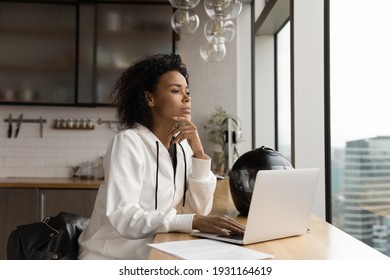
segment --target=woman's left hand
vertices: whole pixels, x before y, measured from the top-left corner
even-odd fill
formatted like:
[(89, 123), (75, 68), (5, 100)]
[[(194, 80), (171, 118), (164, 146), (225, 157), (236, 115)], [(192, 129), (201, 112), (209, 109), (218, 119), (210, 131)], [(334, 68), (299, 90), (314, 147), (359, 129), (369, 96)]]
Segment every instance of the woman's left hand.
[(174, 137), (175, 135), (174, 143), (178, 143), (186, 139), (188, 142), (194, 154), (194, 157), (202, 159), (206, 158), (200, 138), (198, 133), (197, 128), (193, 122), (191, 121), (190, 117), (182, 116), (177, 116), (173, 119), (180, 125), (175, 126), (171, 133)]

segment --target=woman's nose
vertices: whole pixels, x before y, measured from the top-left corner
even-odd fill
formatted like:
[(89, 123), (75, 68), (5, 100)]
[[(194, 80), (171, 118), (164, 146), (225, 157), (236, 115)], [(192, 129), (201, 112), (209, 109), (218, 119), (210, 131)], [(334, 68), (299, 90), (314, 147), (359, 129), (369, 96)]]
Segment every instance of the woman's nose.
[(190, 95), (189, 95), (186, 93), (184, 93), (184, 98), (182, 99), (186, 102), (189, 102), (191, 99)]

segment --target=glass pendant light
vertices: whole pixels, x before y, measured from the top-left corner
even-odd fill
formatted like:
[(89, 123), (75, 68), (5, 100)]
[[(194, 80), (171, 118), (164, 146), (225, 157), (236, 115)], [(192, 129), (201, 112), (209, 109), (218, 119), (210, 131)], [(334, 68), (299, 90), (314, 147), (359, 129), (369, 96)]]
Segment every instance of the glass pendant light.
[(200, 48), (200, 54), (202, 58), (203, 59), (208, 62), (217, 62), (221, 61), (224, 57), (226, 53), (226, 47), (224, 42), (223, 39), (214, 38), (213, 42), (208, 42)]
[[(234, 19), (236, 19), (241, 12), (242, 8), (242, 0), (204, 0), (204, 7), (207, 14), (210, 18), (206, 23), (204, 27), (204, 32), (207, 42), (200, 49), (200, 56), (206, 61), (210, 62), (212, 61), (217, 62), (222, 60), (226, 54), (226, 44), (232, 41), (235, 36), (235, 26)], [(171, 21), (172, 28), (177, 34), (184, 33), (191, 34), (195, 32), (199, 25), (199, 18), (192, 9), (196, 7), (199, 4), (200, 0), (169, 0), (170, 4), (177, 9), (172, 16)]]
[(194, 33), (197, 29), (199, 25), (199, 18), (198, 16), (193, 10), (185, 8), (181, 8), (181, 9), (176, 10), (172, 16), (171, 20), (171, 24), (172, 28), (176, 33), (180, 34), (190, 34)]
[(187, 9), (192, 9), (196, 7), (199, 4), (200, 0), (169, 0), (170, 3), (174, 8), (179, 9), (185, 7), (189, 8)]
[(204, 0), (204, 4), (205, 10), (209, 17), (213, 19), (221, 15), (223, 19), (236, 19), (241, 12), (242, 8), (242, 4), (241, 0)]
[(204, 32), (206, 39), (210, 42), (211, 42), (216, 38), (222, 38), (226, 44), (232, 41), (235, 35), (235, 25), (233, 21), (229, 20), (224, 20), (221, 18), (220, 18), (213, 19), (209, 19), (206, 23), (204, 28)]
[(242, 4), (241, 0), (230, 0), (230, 5), (227, 7), (226, 8), (223, 13), (224, 15), (224, 19), (235, 19), (238, 17), (242, 10)]

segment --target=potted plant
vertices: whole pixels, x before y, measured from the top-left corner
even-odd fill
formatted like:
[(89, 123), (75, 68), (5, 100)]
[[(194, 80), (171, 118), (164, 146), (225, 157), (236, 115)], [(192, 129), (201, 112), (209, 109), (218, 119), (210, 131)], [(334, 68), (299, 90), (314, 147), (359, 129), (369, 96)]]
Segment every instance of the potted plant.
[(229, 116), (224, 109), (220, 106), (215, 109), (215, 111), (208, 120), (208, 123), (204, 127), (208, 132), (208, 140), (212, 142), (215, 146), (212, 157), (213, 171), (218, 175), (224, 175), (225, 153), (225, 141), (224, 136), (225, 130), (222, 124), (224, 120)]

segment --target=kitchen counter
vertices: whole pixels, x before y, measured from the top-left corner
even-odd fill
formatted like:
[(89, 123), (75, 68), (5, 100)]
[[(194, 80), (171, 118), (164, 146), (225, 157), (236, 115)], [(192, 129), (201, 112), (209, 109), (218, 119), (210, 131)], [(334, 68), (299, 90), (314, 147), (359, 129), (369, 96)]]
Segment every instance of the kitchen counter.
[(93, 180), (73, 178), (37, 178), (15, 177), (0, 177), (0, 219), (1, 223), (0, 230), (0, 260), (7, 259), (6, 255), (7, 241), (12, 231), (18, 226), (42, 221), (46, 217), (52, 217), (57, 215), (61, 212), (66, 212), (89, 218), (92, 214), (99, 186), (101, 182), (100, 180)]
[(57, 188), (62, 189), (97, 189), (102, 181), (100, 180), (90, 179), (68, 178), (23, 178), (9, 177), (7, 178), (0, 178), (0, 188), (38, 188), (42, 189), (46, 188), (55, 189)]

